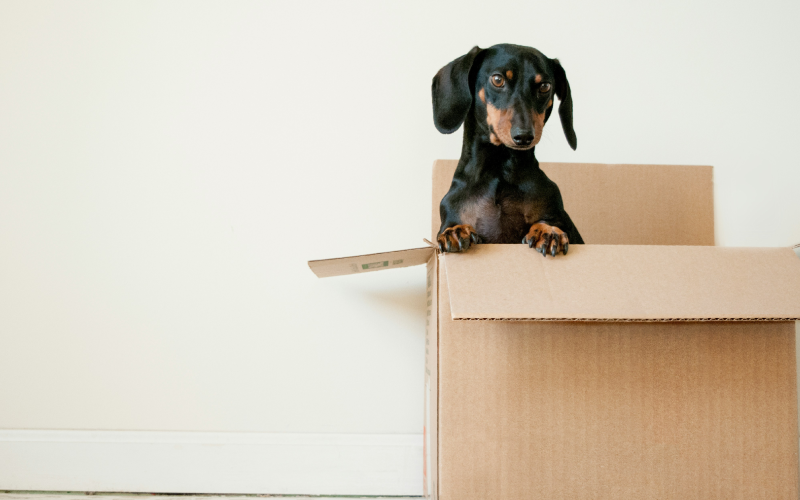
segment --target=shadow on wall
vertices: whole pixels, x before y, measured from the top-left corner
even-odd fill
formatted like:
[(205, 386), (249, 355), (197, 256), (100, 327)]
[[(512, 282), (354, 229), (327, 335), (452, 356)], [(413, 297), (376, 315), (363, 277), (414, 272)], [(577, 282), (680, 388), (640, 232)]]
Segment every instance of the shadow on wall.
[(423, 281), (418, 284), (410, 284), (404, 287), (387, 290), (360, 290), (353, 293), (358, 295), (360, 299), (370, 302), (379, 308), (391, 313), (405, 316), (411, 318), (416, 318), (423, 322), (426, 315), (427, 305), (426, 289), (425, 282)]
[(380, 323), (389, 326), (383, 321), (389, 321), (393, 328), (423, 336), (427, 307), (426, 266), (415, 266), (384, 271), (361, 273), (337, 277), (330, 280), (322, 280), (320, 291), (326, 298), (322, 300), (331, 302), (336, 310), (334, 314), (341, 315), (343, 320), (354, 313), (363, 321), (371, 322), (376, 318), (383, 318)]

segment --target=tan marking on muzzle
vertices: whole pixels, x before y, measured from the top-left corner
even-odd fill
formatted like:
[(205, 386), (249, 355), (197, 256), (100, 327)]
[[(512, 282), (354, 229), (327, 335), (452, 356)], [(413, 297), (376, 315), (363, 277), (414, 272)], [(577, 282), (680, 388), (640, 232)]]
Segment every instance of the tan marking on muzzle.
[(541, 139), (544, 125), (545, 113), (540, 114), (533, 110), (532, 114), (534, 129), (534, 137), (532, 145), (536, 146)]
[[(533, 118), (534, 130), (534, 138), (533, 145), (537, 145), (541, 138), (544, 125), (545, 113), (539, 114), (534, 111), (532, 114)], [(546, 109), (551, 107), (553, 103), (553, 99), (549, 99)]]
[[(490, 131), (490, 142), (494, 145), (502, 145), (502, 143), (492, 131)], [(485, 93), (485, 89), (481, 88), (478, 93), (480, 100), (484, 103), (486, 103)]]
[(487, 113), (487, 122), (491, 129), (490, 140), (494, 145), (499, 145), (503, 144), (512, 148), (516, 147), (510, 135), (511, 124), (513, 117), (513, 110), (509, 109), (498, 109), (488, 102), (486, 103)]

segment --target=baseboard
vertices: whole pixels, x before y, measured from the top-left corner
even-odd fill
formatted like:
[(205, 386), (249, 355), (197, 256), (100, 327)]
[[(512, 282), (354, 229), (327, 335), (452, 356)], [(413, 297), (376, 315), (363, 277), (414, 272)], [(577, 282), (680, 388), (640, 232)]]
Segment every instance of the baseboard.
[(417, 496), (422, 494), (422, 435), (308, 434), (111, 431), (0, 430), (0, 490), (253, 494), (349, 495)]

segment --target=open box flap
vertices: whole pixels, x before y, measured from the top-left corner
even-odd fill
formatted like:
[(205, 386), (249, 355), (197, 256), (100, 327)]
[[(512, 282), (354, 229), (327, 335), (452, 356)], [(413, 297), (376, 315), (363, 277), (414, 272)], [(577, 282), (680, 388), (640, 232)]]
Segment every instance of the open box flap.
[(392, 269), (426, 264), (434, 253), (434, 249), (431, 246), (411, 249), (340, 258), (308, 261), (308, 264), (312, 271), (320, 278)]
[[(564, 207), (585, 241), (591, 244), (660, 245), (714, 245), (714, 223), (713, 168), (708, 166), (612, 164), (567, 163), (540, 162), (540, 168), (559, 187)], [(435, 239), (440, 227), (440, 202), (450, 188), (458, 160), (437, 160), (433, 165), (432, 234)]]
[(441, 257), (446, 271), (453, 319), (508, 320), (651, 321), (780, 320), (800, 320), (800, 263), (791, 248), (730, 248), (693, 246), (571, 245), (568, 256), (546, 257), (523, 245), (484, 245), (478, 245), (463, 254), (447, 254)]

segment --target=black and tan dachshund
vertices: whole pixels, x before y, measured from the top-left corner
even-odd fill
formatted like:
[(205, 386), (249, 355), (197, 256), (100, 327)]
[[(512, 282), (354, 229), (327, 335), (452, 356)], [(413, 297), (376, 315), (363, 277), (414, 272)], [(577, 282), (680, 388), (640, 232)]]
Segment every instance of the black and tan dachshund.
[(437, 241), (442, 252), (466, 251), (474, 243), (525, 243), (545, 256), (562, 252), (566, 255), (570, 243), (583, 243), (581, 236), (564, 209), (559, 189), (539, 167), (533, 151), (542, 137), (542, 130), (552, 111), (554, 95), (560, 102), (558, 113), (569, 145), (575, 150), (578, 142), (573, 128), (571, 91), (564, 70), (557, 59), (549, 59), (536, 49), (503, 43), (483, 50), (477, 47), (443, 67), (433, 79), (432, 88), (434, 123), (439, 132), (450, 134), (464, 124), (462, 153), (449, 191), (440, 202), (441, 224)]

